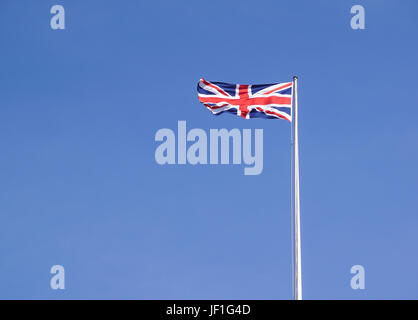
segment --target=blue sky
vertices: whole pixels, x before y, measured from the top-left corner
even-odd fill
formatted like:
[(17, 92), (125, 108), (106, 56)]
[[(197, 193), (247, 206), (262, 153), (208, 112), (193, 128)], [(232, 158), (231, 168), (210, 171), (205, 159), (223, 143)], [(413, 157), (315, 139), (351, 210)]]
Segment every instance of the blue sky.
[[(413, 0), (323, 1), (159, 1), (16, 1), (1, 1), (0, 12), (0, 299), (291, 299), (290, 170), (290, 125), (286, 121), (246, 120), (228, 115), (215, 117), (198, 102), (195, 87), (199, 78), (236, 83), (266, 83), (290, 81), (293, 75), (299, 75), (303, 290), (305, 299), (418, 299), (418, 198), (418, 129), (417, 2)], [(188, 128), (262, 128), (264, 132), (264, 170), (260, 176), (243, 176), (243, 165), (159, 166), (154, 159), (156, 131), (161, 128), (176, 129), (178, 120), (186, 120)], [(66, 7), (66, 30), (50, 29), (50, 7), (56, 3)], [(356, 4), (365, 5), (366, 30), (350, 29), (350, 7)], [(62, 264), (66, 272), (66, 290), (50, 290), (51, 265)], [(366, 273), (366, 290), (352, 290), (350, 268), (357, 263), (364, 266)]]

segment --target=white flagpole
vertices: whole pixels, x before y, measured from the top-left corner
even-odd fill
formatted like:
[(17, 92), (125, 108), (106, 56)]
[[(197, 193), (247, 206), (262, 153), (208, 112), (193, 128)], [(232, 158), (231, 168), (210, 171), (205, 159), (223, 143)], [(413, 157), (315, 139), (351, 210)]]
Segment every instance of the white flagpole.
[(293, 76), (293, 87), (294, 91), (293, 96), (293, 117), (292, 121), (293, 127), (293, 161), (293, 188), (292, 192), (293, 196), (292, 202), (293, 212), (293, 245), (294, 253), (293, 251), (294, 266), (293, 275), (294, 279), (294, 300), (302, 300), (302, 284), (301, 261), (301, 248), (300, 225), (300, 210), (299, 187), (299, 157), (298, 134), (298, 109), (297, 76)]

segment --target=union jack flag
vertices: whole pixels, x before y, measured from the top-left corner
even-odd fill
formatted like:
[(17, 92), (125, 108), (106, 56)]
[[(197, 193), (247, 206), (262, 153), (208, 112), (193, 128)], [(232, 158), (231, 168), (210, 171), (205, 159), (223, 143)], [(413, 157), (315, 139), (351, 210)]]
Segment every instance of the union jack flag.
[(233, 113), (246, 119), (255, 118), (261, 118), (274, 119), (278, 118), (285, 119), (292, 122), (292, 94), (293, 82), (271, 84), (249, 85), (232, 84), (220, 82), (210, 82), (202, 78), (199, 80), (197, 88), (199, 101), (205, 105), (213, 114), (218, 115), (224, 112), (228, 112)]

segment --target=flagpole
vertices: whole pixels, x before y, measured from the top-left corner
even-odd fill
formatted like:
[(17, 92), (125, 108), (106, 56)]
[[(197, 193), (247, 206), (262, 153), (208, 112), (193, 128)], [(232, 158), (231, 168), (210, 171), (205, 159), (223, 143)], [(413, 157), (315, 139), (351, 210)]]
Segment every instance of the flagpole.
[(293, 140), (293, 175), (292, 179), (293, 185), (292, 191), (293, 225), (293, 264), (294, 270), (293, 269), (294, 300), (302, 300), (302, 283), (301, 260), (301, 248), (300, 225), (300, 210), (299, 187), (299, 156), (298, 133), (298, 92), (297, 90), (298, 80), (297, 76), (293, 76), (293, 83), (294, 92), (293, 101), (293, 120), (292, 122), (293, 126), (292, 130)]

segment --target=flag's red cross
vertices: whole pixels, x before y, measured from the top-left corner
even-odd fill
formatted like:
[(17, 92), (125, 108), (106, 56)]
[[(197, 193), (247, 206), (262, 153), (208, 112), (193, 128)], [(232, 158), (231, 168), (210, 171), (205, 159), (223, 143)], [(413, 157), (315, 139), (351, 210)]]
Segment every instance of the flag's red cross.
[[(221, 108), (227, 105), (234, 105), (239, 107), (240, 114), (243, 118), (247, 118), (248, 113), (251, 111), (248, 107), (250, 106), (263, 106), (271, 104), (287, 105), (291, 104), (291, 97), (280, 97), (276, 96), (262, 97), (249, 97), (249, 85), (238, 85), (238, 98), (232, 98), (224, 91), (219, 87), (214, 85), (204, 80), (203, 81), (205, 84), (213, 88), (226, 97), (199, 97), (199, 100), (203, 103), (226, 103), (218, 106), (211, 106), (212, 109), (216, 109)], [(260, 112), (264, 112), (267, 114), (273, 114), (282, 118), (285, 119), (283, 116), (273, 111), (268, 110), (258, 107), (255, 108)], [(275, 88), (270, 91), (263, 93), (266, 94), (270, 94), (274, 92), (291, 86), (291, 83), (282, 86), (278, 88)]]

